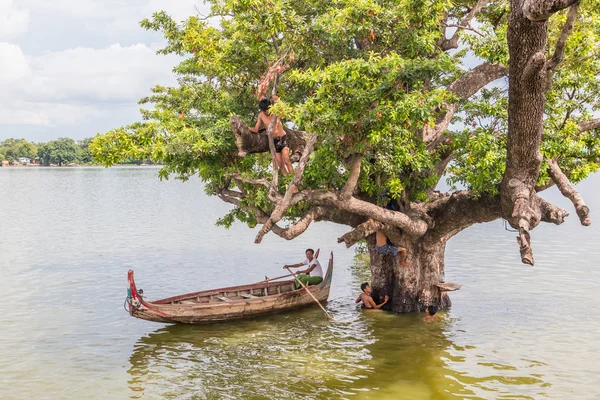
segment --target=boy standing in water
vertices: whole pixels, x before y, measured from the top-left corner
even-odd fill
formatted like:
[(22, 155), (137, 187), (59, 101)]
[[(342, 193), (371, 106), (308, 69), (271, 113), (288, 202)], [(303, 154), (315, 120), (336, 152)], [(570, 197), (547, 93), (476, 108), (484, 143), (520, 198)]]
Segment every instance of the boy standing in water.
[(384, 297), (384, 301), (380, 304), (378, 306), (372, 298), (371, 295), (372, 290), (369, 284), (366, 282), (360, 285), (360, 287), (363, 293), (360, 294), (356, 300), (356, 303), (360, 303), (362, 301), (363, 305), (362, 306), (363, 308), (372, 309), (379, 309), (388, 302), (389, 298), (387, 295)]
[[(273, 137), (276, 153), (276, 159), (277, 165), (281, 170), (283, 175), (291, 174), (294, 172), (289, 153), (289, 137), (284, 130), (280, 119), (278, 119), (273, 131)], [(249, 128), (250, 131), (257, 134), (262, 124), (267, 130), (271, 123), (272, 117), (268, 111), (271, 105), (278, 100), (278, 96), (272, 96), (272, 100), (263, 97), (259, 102), (259, 107), (261, 111), (259, 114), (258, 119), (254, 128)]]
[(426, 308), (426, 314), (428, 314), (424, 317), (424, 321), (429, 322), (433, 322), (441, 319), (441, 315), (434, 315), (436, 314), (438, 310), (436, 306), (431, 305)]

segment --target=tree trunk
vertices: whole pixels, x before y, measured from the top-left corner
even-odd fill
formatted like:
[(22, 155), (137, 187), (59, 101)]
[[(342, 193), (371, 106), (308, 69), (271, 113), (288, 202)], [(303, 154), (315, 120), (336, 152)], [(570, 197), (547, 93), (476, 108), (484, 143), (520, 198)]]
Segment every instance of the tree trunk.
[(374, 300), (379, 303), (383, 300), (383, 296), (388, 295), (389, 301), (384, 308), (395, 312), (409, 312), (424, 311), (427, 306), (434, 305), (441, 309), (450, 306), (451, 302), (447, 292), (440, 290), (435, 284), (440, 282), (440, 274), (444, 273), (444, 265), (445, 241), (435, 241), (428, 235), (412, 242), (404, 242), (400, 245), (408, 250), (409, 268), (399, 266), (399, 256), (381, 255), (375, 249), (375, 235), (371, 235), (367, 240), (370, 257), (373, 295)]
[(523, 263), (533, 265), (534, 261), (530, 238), (530, 230), (534, 229), (542, 219), (541, 203), (535, 189), (542, 161), (540, 146), (543, 130), (543, 115), (546, 98), (547, 83), (546, 46), (548, 25), (548, 21), (538, 22), (529, 20), (524, 14), (523, 9), (524, 0), (512, 0), (507, 35), (510, 60), (509, 81), (508, 132), (506, 168), (501, 185), (501, 203), (503, 216), (512, 227), (519, 230), (518, 242)]

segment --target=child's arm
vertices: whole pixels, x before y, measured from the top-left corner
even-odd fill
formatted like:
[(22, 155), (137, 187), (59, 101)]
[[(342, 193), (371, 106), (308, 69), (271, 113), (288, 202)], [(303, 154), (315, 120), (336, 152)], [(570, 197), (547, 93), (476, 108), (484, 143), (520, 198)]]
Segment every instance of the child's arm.
[(249, 127), (250, 132), (257, 133), (258, 133), (260, 127), (262, 122), (262, 112), (261, 112), (258, 117), (258, 119), (254, 128)]
[(356, 303), (358, 304), (359, 303), (362, 301), (362, 295), (363, 294), (359, 295), (355, 302)]
[[(386, 294), (384, 301), (380, 304), (378, 305), (374, 305), (374, 308), (379, 309), (382, 307), (388, 302), (389, 298)], [(372, 304), (375, 304), (373, 300), (370, 300), (374, 303)]]

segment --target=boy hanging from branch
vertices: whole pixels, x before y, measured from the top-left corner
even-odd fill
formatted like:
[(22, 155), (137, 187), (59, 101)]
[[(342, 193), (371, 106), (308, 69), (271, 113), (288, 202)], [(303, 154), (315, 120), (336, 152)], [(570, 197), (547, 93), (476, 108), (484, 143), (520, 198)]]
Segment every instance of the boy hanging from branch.
[[(386, 255), (390, 255), (395, 256), (399, 254), (400, 258), (399, 262), (401, 267), (410, 267), (410, 264), (406, 262), (407, 249), (394, 245), (385, 234), (381, 231), (376, 231), (376, 246), (375, 250), (381, 254)], [(400, 206), (396, 199), (392, 199), (383, 203), (383, 208), (393, 211), (400, 211)]]

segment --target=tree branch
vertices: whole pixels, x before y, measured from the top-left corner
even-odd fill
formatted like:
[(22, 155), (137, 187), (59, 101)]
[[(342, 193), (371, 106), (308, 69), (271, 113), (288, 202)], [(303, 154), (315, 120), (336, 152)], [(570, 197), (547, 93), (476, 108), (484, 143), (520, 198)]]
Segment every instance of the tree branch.
[(272, 231), (277, 235), (287, 240), (291, 240), (295, 238), (306, 231), (306, 230), (312, 222), (319, 219), (327, 214), (327, 210), (323, 207), (316, 207), (312, 208), (306, 213), (304, 217), (297, 222), (291, 226), (287, 228), (282, 228), (275, 224), (274, 223), (272, 227)]
[[(269, 142), (267, 134), (255, 133), (250, 132), (246, 124), (236, 114), (231, 117), (231, 124), (236, 146), (238, 150), (238, 157), (244, 157), (251, 153), (262, 153), (270, 151)], [(284, 131), (289, 135), (290, 141), (290, 158), (292, 162), (298, 161), (306, 144), (307, 136), (306, 132), (289, 129), (284, 126)]]
[(567, 19), (562, 29), (561, 34), (557, 42), (556, 46), (555, 51), (550, 61), (547, 66), (547, 69), (550, 71), (557, 67), (560, 63), (564, 61), (565, 56), (564, 54), (566, 43), (568, 38), (572, 32), (574, 27), (574, 23), (578, 13), (579, 3), (576, 3), (569, 8)]
[[(481, 89), (490, 83), (508, 74), (508, 70), (505, 66), (486, 62), (472, 69), (464, 74), (456, 80), (448, 87), (448, 91), (452, 92), (459, 100), (463, 100), (467, 99), (476, 93)], [(454, 115), (458, 108), (458, 103), (446, 104), (446, 112), (436, 120), (436, 125), (430, 129), (424, 129), (423, 138), (424, 142), (432, 142), (439, 138), (442, 133), (447, 130)], [(436, 148), (437, 144), (431, 146)]]
[(368, 220), (359, 225), (354, 229), (346, 233), (337, 239), (338, 243), (344, 242), (347, 248), (349, 248), (361, 240), (374, 233), (380, 230), (382, 230), (384, 225), (380, 222), (376, 221), (372, 219), (368, 219)]
[(559, 11), (579, 2), (579, 0), (525, 0), (522, 10), (526, 18), (532, 21), (546, 21), (553, 14)]
[(360, 200), (354, 197), (348, 199), (343, 201), (339, 199), (339, 193), (331, 191), (313, 191), (310, 195), (306, 195), (304, 199), (319, 204), (332, 206), (344, 211), (370, 218), (388, 225), (400, 228), (405, 232), (411, 236), (420, 237), (424, 235), (428, 228), (428, 224), (420, 218), (414, 218), (402, 212), (388, 210), (366, 201)]
[(541, 221), (557, 225), (561, 225), (564, 221), (569, 215), (565, 210), (550, 203), (541, 197), (537, 196), (538, 201), (541, 212)]
[(340, 195), (340, 200), (347, 200), (352, 196), (358, 181), (360, 175), (362, 156), (361, 154), (355, 154), (351, 157), (350, 164), (350, 172), (349, 177), (346, 183), (342, 189)]
[(292, 197), (297, 190), (299, 184), (308, 161), (317, 141), (317, 135), (312, 135), (307, 143), (301, 158), (295, 170), (293, 178), (289, 184), (283, 199), (277, 205), (269, 218), (258, 233), (255, 239), (255, 243), (261, 243), (262, 239), (284, 215), (291, 205)]
[[(457, 48), (458, 47), (459, 31), (462, 29), (468, 29), (476, 31), (470, 25), (471, 21), (475, 16), (477, 14), (488, 4), (490, 0), (479, 0), (476, 5), (472, 8), (464, 19), (457, 25), (457, 29), (454, 33), (452, 37), (448, 39), (444, 37), (439, 43), (440, 48), (444, 51)], [(445, 34), (445, 28), (444, 30), (444, 36)]]
[(589, 209), (586, 205), (581, 196), (562, 171), (556, 161), (547, 158), (546, 161), (549, 166), (549, 174), (554, 182), (556, 183), (560, 192), (572, 202), (580, 219), (581, 224), (588, 227), (591, 223), (589, 216)]
[(477, 197), (473, 196), (470, 192), (466, 191), (458, 191), (449, 196), (445, 196), (433, 202), (424, 205), (424, 209), (435, 224), (429, 231), (433, 236), (434, 240), (446, 241), (458, 233), (474, 224), (488, 222), (501, 218), (501, 213), (500, 200), (499, 196), (491, 197), (483, 195)]
[(580, 132), (583, 132), (600, 128), (600, 118), (598, 118), (593, 120), (580, 123), (579, 128)]

